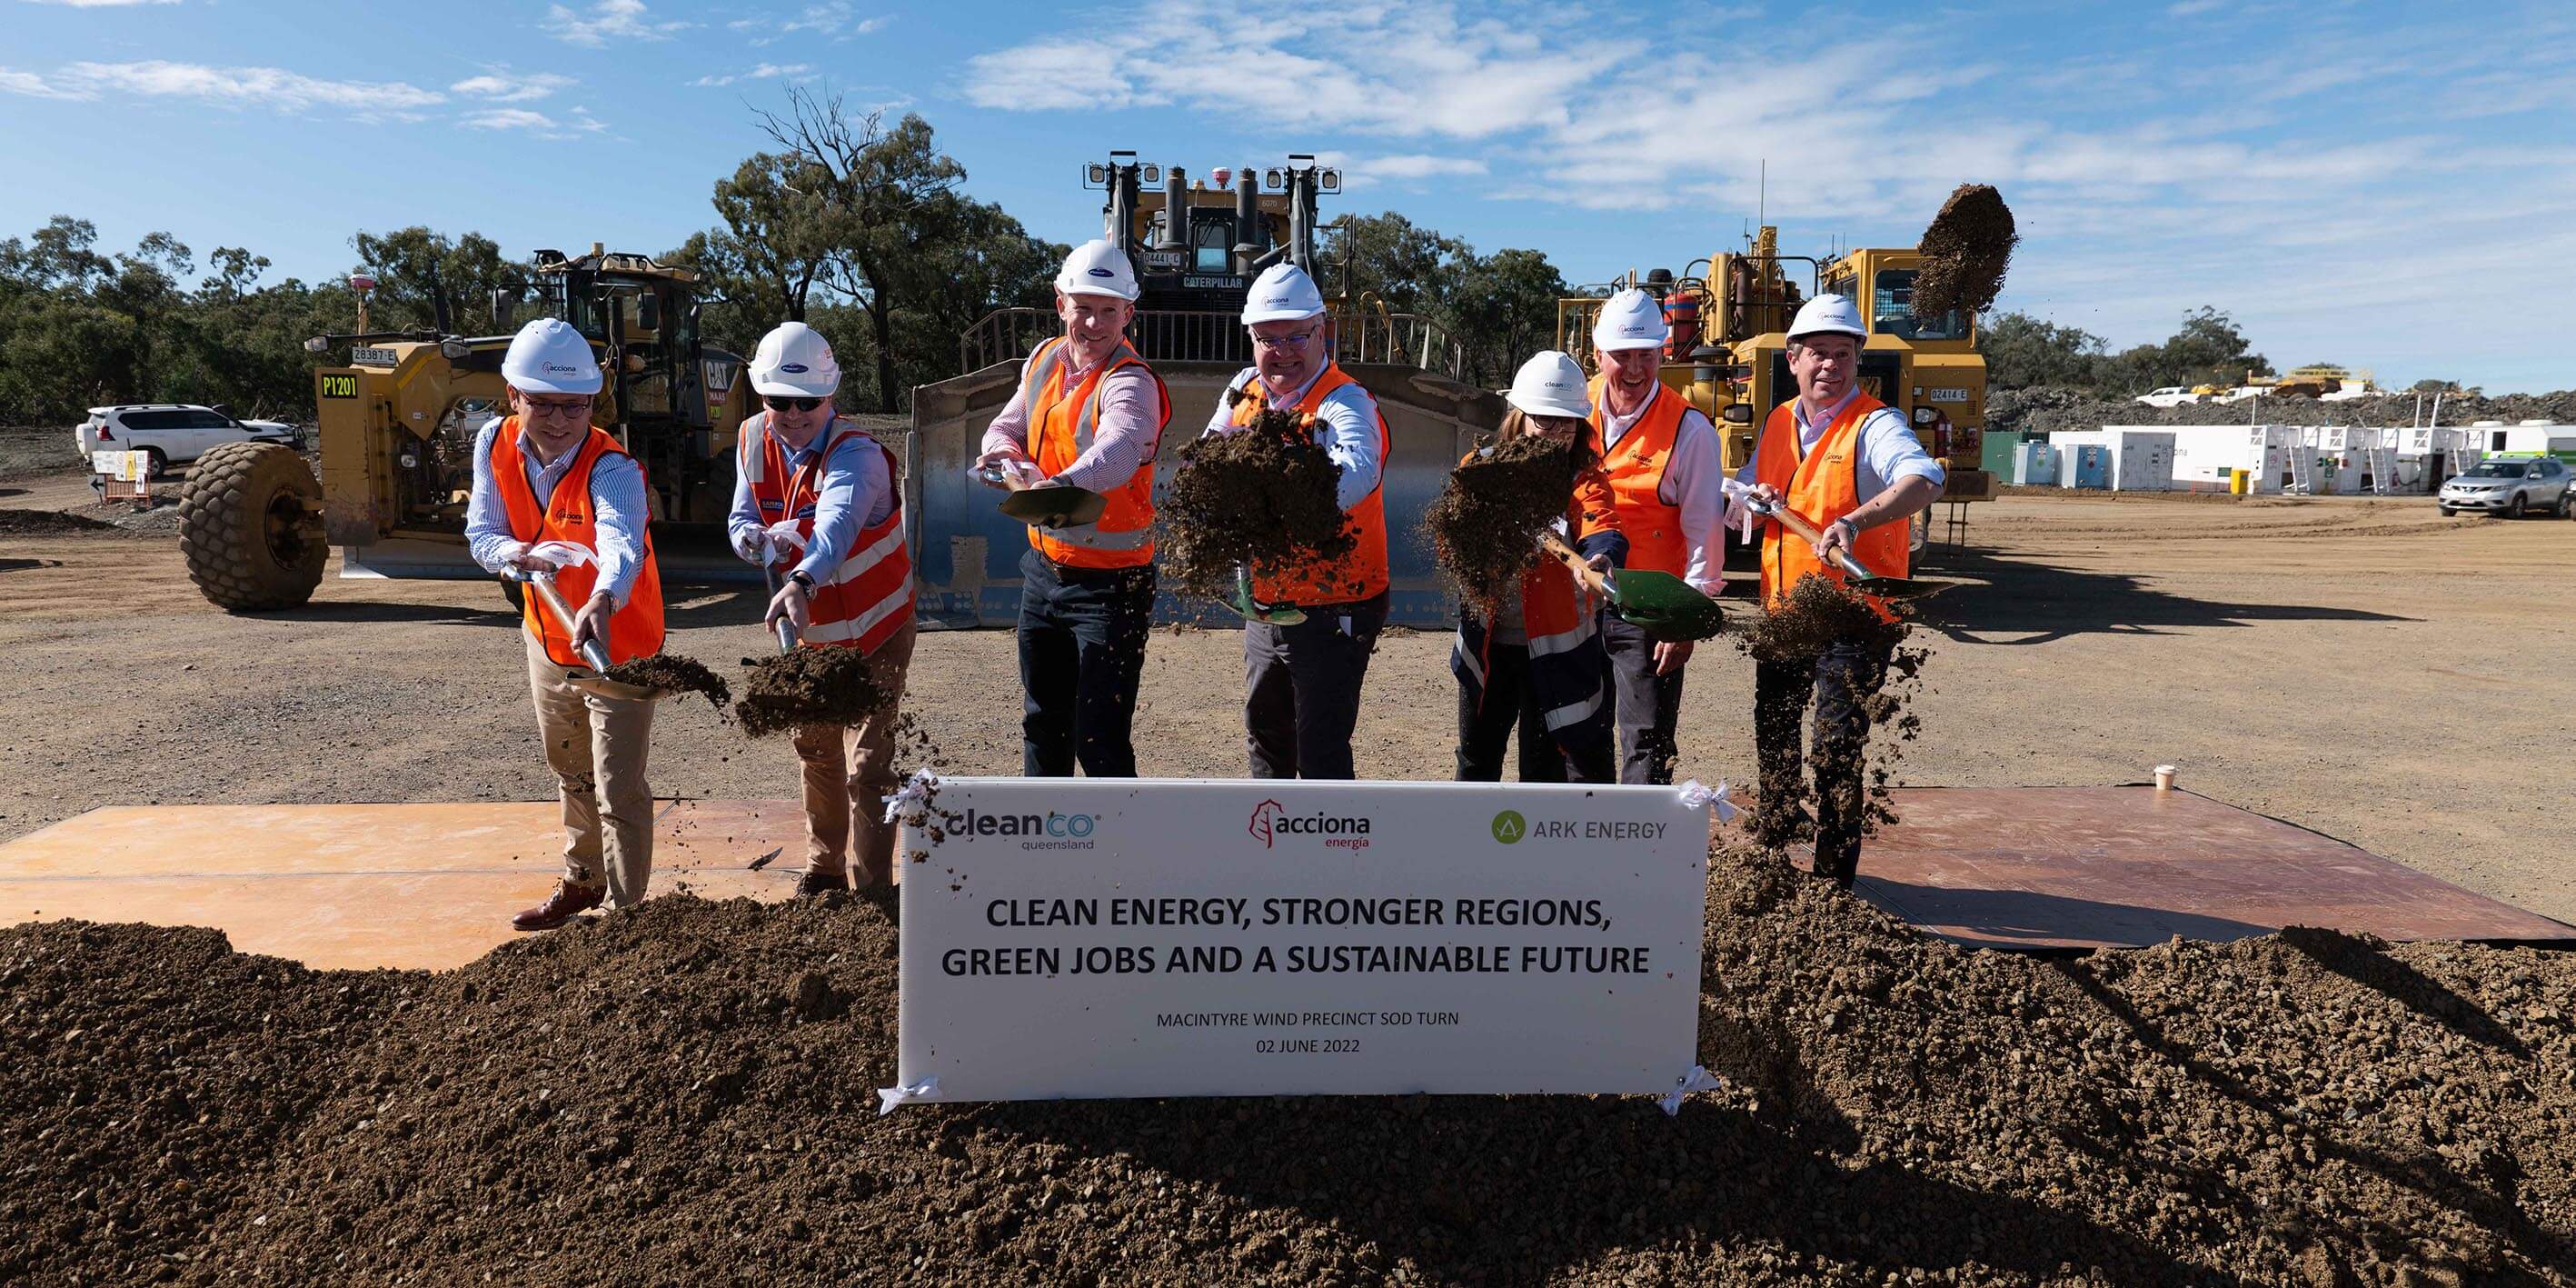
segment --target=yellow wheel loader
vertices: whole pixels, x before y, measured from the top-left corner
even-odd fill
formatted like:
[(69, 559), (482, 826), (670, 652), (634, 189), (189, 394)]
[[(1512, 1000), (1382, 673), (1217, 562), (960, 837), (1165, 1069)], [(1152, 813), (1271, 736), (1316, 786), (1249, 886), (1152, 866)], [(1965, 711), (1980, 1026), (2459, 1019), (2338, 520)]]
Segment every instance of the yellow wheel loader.
[[(465, 337), (434, 330), (365, 331), (359, 333), (314, 337), (305, 346), (318, 354), (347, 346), (347, 363), (314, 372), (320, 455), (319, 479), (288, 447), (264, 444), (229, 444), (198, 464), (181, 496), (181, 543), (192, 579), (211, 602), (233, 612), (291, 607), (307, 601), (320, 581), (329, 545), (343, 548), (344, 576), (477, 579), (489, 576), (467, 556), (463, 527), (477, 434), (486, 421), (508, 413), (500, 366), (511, 336)], [(565, 319), (590, 339), (608, 377), (593, 421), (616, 436), (644, 468), (656, 523), (721, 523), (732, 497), (734, 439), (751, 397), (740, 357), (701, 342), (697, 276), (640, 255), (607, 252), (596, 242), (585, 256), (538, 251), (534, 304), (544, 314)], [(520, 301), (497, 297), (493, 314), (506, 328)]]

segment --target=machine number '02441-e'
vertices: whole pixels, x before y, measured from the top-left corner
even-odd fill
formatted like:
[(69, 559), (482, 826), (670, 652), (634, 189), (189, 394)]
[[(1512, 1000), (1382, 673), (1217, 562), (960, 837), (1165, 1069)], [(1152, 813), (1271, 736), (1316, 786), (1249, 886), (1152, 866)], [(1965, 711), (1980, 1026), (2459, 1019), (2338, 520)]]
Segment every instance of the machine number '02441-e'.
[(355, 398), (359, 396), (357, 375), (350, 373), (323, 373), (319, 378), (320, 395), (325, 398)]

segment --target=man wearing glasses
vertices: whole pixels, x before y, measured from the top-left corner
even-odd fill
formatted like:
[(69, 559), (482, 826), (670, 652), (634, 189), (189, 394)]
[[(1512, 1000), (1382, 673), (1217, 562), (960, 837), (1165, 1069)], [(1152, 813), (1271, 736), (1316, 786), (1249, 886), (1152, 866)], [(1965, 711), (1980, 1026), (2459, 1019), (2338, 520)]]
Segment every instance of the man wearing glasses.
[(1358, 539), (1354, 551), (1333, 563), (1256, 572), (1252, 594), (1262, 602), (1300, 606), (1305, 619), (1290, 626), (1248, 620), (1243, 630), (1247, 673), (1246, 724), (1251, 777), (1349, 780), (1355, 776), (1351, 746), (1366, 670), (1388, 608), (1388, 561), (1381, 474), (1390, 434), (1373, 396), (1338, 368), (1326, 338), (1326, 306), (1313, 280), (1293, 263), (1267, 269), (1251, 288), (1242, 316), (1253, 343), (1255, 365), (1238, 374), (1222, 397), (1206, 432), (1222, 433), (1251, 425), (1265, 406), (1298, 413), (1339, 469), (1337, 499)]
[(734, 548), (747, 562), (783, 570), (784, 583), (768, 605), (767, 622), (790, 621), (804, 646), (859, 648), (888, 697), (884, 706), (856, 726), (810, 725), (798, 728), (792, 740), (801, 765), (808, 854), (796, 893), (809, 897), (852, 887), (844, 846), (857, 860), (856, 886), (881, 891), (891, 886), (895, 832), (884, 818), (883, 795), (897, 785), (893, 762), (894, 725), (915, 641), (913, 587), (891, 452), (864, 431), (837, 418), (829, 402), (841, 375), (826, 339), (803, 322), (787, 322), (763, 337), (750, 364), (752, 386), (766, 406), (741, 426), (736, 490), (727, 528)]
[(1025, 363), (1018, 390), (987, 429), (976, 466), (1014, 472), (1024, 484), (1049, 481), (1102, 493), (1108, 505), (1092, 524), (1028, 528), (1031, 549), (1021, 557), (1022, 593), (1016, 636), (1024, 691), (1024, 773), (1029, 776), (1072, 776), (1077, 764), (1091, 777), (1134, 777), (1133, 719), (1156, 586), (1151, 535), (1156, 451), (1171, 410), (1167, 390), (1125, 338), (1139, 290), (1128, 257), (1111, 241), (1094, 240), (1073, 249), (1055, 281), (1055, 305), (1066, 334), (1041, 345)]
[[(495, 574), (552, 576), (566, 606), (577, 606), (571, 623), (560, 622), (534, 591), (523, 595), (527, 669), (546, 758), (556, 775), (566, 840), (564, 873), (549, 898), (513, 917), (518, 930), (548, 930), (603, 902), (629, 908), (645, 897), (652, 857), (652, 799), (645, 773), (654, 703), (587, 694), (567, 683), (584, 641), (601, 641), (612, 665), (659, 651), (663, 638), (663, 608), (641, 467), (590, 419), (603, 377), (588, 341), (564, 321), (540, 318), (518, 331), (501, 367), (512, 415), (488, 422), (478, 435), (466, 528), (471, 556)], [(567, 545), (585, 553), (554, 559)]]

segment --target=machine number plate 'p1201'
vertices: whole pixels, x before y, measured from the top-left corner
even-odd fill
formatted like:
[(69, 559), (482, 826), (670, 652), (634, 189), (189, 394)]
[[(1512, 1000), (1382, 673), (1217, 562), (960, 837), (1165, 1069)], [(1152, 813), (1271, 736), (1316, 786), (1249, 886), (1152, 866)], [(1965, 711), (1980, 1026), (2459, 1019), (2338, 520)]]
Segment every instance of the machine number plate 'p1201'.
[(358, 379), (354, 373), (324, 373), (319, 378), (320, 395), (325, 398), (358, 398)]

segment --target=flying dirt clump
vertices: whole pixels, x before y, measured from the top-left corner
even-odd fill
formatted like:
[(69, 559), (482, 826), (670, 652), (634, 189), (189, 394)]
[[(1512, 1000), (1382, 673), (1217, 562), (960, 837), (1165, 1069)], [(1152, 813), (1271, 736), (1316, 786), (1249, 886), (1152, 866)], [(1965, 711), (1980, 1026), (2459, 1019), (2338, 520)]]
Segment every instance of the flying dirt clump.
[(1964, 184), (1957, 188), (1930, 224), (1918, 246), (1923, 260), (1914, 287), (1912, 306), (1916, 317), (1930, 317), (1957, 310), (1975, 313), (1989, 309), (1999, 292), (2018, 236), (2013, 215), (1993, 186)]
[(1470, 603), (1488, 605), (1501, 602), (1536, 558), (1535, 544), (1541, 531), (1565, 513), (1580, 463), (1577, 448), (1534, 436), (1509, 437), (1456, 468), (1420, 522), (1438, 562)]
[(1798, 581), (1784, 598), (1761, 607), (1736, 637), (1738, 647), (1758, 663), (1810, 668), (1829, 647), (1855, 645), (1863, 660), (1851, 670), (1853, 695), (1872, 735), (1866, 744), (1854, 745), (1839, 739), (1818, 739), (1813, 779), (1803, 773), (1807, 693), (1802, 687), (1758, 694), (1755, 715), (1761, 789), (1750, 820), (1756, 842), (1778, 850), (1813, 839), (1816, 784), (1855, 782), (1854, 762), (1865, 754), (1871, 758), (1864, 775), (1866, 799), (1839, 801), (1843, 814), (1861, 816), (1864, 836), (1897, 819), (1890, 806), (1895, 764), (1920, 731), (1920, 719), (1909, 709), (1928, 650), (1905, 645), (1913, 629), (1900, 602), (1895, 620), (1881, 616), (1867, 599), (1835, 579), (1811, 573)]
[(756, 738), (788, 732), (802, 725), (855, 725), (886, 708), (895, 697), (880, 680), (868, 657), (855, 647), (799, 647), (782, 654), (744, 662), (748, 670), (744, 693), (733, 709), (745, 735)]
[(1207, 598), (1230, 598), (1238, 566), (1249, 566), (1256, 574), (1274, 572), (1290, 565), (1331, 562), (1352, 552), (1358, 537), (1336, 501), (1339, 469), (1296, 412), (1264, 409), (1250, 427), (1200, 438), (1184, 448), (1166, 496), (1158, 504), (1158, 554), (1164, 575), (1174, 580), (1182, 592)]
[(613, 665), (601, 674), (606, 680), (673, 694), (695, 692), (704, 696), (721, 717), (728, 713), (732, 700), (729, 684), (700, 661), (683, 655), (657, 653), (650, 656)]

